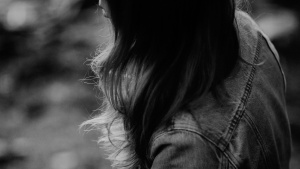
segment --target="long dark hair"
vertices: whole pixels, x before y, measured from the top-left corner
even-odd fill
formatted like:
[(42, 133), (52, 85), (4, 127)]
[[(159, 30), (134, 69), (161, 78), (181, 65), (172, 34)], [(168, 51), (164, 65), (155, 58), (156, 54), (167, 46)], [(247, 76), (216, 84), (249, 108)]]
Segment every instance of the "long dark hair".
[(235, 15), (236, 5), (234, 0), (163, 0), (158, 2), (139, 0), (106, 0), (110, 11), (110, 18), (114, 32), (114, 39), (106, 54), (102, 54), (94, 59), (93, 66), (94, 70), (100, 79), (99, 85), (104, 94), (104, 112), (86, 123), (103, 130), (103, 136), (100, 140), (111, 153), (109, 158), (113, 161), (113, 165), (120, 168), (132, 168), (136, 167), (147, 168), (152, 165), (148, 155), (149, 143), (150, 138), (157, 129), (168, 125), (177, 112), (190, 111), (197, 106), (198, 100), (207, 93), (211, 92), (219, 99), (218, 90), (222, 89), (222, 83), (234, 69), (239, 56), (239, 45), (237, 31), (235, 24)]

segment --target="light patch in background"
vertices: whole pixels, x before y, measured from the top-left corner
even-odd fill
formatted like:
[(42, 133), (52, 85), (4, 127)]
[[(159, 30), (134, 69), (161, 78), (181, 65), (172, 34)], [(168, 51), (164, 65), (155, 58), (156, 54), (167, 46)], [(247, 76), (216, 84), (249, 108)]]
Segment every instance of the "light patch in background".
[(6, 24), (6, 28), (10, 30), (16, 30), (21, 29), (25, 27), (29, 26), (35, 23), (37, 19), (37, 14), (35, 10), (35, 8), (33, 4), (28, 2), (15, 2), (8, 6), (8, 9), (6, 15), (6, 20), (5, 18)]
[(14, 81), (13, 77), (9, 74), (2, 74), (4, 75), (0, 75), (0, 96), (1, 94), (4, 95), (8, 95), (11, 91), (12, 93), (14, 82)]
[(5, 141), (1, 139), (0, 140), (0, 158), (6, 155), (8, 151), (8, 143)]
[(29, 153), (30, 153), (31, 149), (29, 149), (35, 145), (32, 144), (32, 140), (29, 139), (24, 137), (20, 137), (18, 138), (17, 138), (13, 140), (12, 139), (11, 145), (12, 143), (13, 152), (14, 152), (20, 155), (25, 156)]
[(54, 154), (50, 162), (51, 162), (51, 169), (73, 169), (77, 168), (79, 164), (78, 163), (78, 158), (75, 153), (71, 152), (63, 152), (55, 154)]
[(61, 82), (56, 82), (52, 84), (45, 90), (45, 97), (47, 97), (48, 101), (50, 101), (52, 103), (58, 103), (56, 104), (62, 103), (67, 100), (71, 98), (69, 97), (72, 97), (72, 88), (66, 84), (60, 83)]
[[(79, 10), (74, 10), (74, 6), (74, 5), (80, 1), (78, 0), (50, 0), (49, 3), (50, 3), (48, 9), (47, 9), (51, 16), (53, 16), (55, 18), (70, 18), (76, 16), (78, 14)], [(73, 9), (71, 9), (72, 7)]]
[(264, 32), (268, 35), (271, 40), (284, 37), (289, 36), (296, 32), (299, 26), (299, 24), (298, 19), (294, 13), (288, 10), (279, 10), (276, 12), (271, 12), (258, 18), (257, 21), (258, 24)]

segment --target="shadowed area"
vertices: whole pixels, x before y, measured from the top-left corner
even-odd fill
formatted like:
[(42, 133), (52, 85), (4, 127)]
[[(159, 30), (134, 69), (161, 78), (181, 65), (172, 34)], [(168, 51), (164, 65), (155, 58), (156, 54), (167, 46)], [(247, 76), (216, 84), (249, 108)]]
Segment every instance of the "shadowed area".
[[(109, 32), (106, 22), (97, 6), (98, 0), (0, 0), (0, 169), (101, 169), (110, 168), (110, 163), (106, 161), (102, 151), (95, 142), (99, 133), (89, 132), (85, 136), (78, 130), (78, 126), (93, 115), (93, 111), (99, 107), (101, 96), (95, 86), (96, 80), (88, 65), (88, 60), (94, 56), (96, 50), (105, 40)], [(291, 165), (291, 169), (299, 169), (300, 163), (300, 50), (300, 20), (299, 16), (300, 6), (298, 1), (288, 0), (257, 0), (252, 2), (252, 15), (264, 31), (271, 39), (279, 52), (287, 79), (287, 102), (294, 144)]]

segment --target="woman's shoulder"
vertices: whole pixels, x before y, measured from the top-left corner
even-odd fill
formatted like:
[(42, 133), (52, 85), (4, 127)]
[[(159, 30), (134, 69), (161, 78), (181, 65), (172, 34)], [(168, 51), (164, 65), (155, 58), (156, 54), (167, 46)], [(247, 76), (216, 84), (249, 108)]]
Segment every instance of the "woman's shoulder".
[[(271, 123), (275, 126), (282, 123), (287, 124), (284, 100), (284, 83), (281, 82), (284, 78), (278, 78), (282, 72), (280, 66), (278, 54), (270, 41), (263, 33), (249, 15), (243, 12), (237, 12), (236, 16), (241, 47), (241, 58), (238, 63), (239, 69), (230, 75), (224, 82), (224, 90), (220, 91), (229, 95), (228, 99), (226, 104), (222, 104), (209, 93), (199, 101), (199, 107), (192, 111), (181, 112), (174, 116), (171, 125), (157, 130), (150, 141), (152, 150), (158, 150), (160, 146), (165, 145), (178, 144), (183, 145), (183, 142), (190, 145), (196, 144), (190, 140), (195, 140), (202, 146), (207, 146), (203, 149), (208, 151), (215, 150), (223, 154), (230, 163), (237, 167), (243, 163), (243, 159), (246, 159), (260, 162), (266, 160), (261, 157), (252, 155), (256, 153), (261, 153), (271, 159), (271, 157), (275, 159), (276, 153), (272, 155), (265, 151), (265, 146), (271, 147), (275, 150), (277, 145), (271, 144), (270, 137), (260, 137), (270, 134), (273, 130), (271, 126), (266, 127), (265, 124)], [(288, 127), (279, 127), (283, 132), (288, 131)], [(280, 123), (276, 121), (271, 121), (274, 117), (282, 120)], [(289, 140), (281, 140), (285, 144)], [(276, 100), (276, 106), (272, 103)], [(268, 101), (273, 99), (273, 102)]]
[[(216, 129), (211, 129), (215, 131), (210, 131), (206, 129), (202, 129), (199, 122), (193, 114), (186, 112), (182, 112), (175, 117), (174, 117), (171, 125), (165, 128), (159, 130), (153, 135), (150, 146), (150, 157), (152, 165), (152, 168), (218, 168), (224, 165), (231, 166), (236, 169), (238, 162), (231, 158), (228, 152), (224, 151), (219, 147), (216, 135), (215, 134)], [(223, 160), (221, 161), (217, 160), (220, 156)]]
[(224, 139), (224, 135), (226, 131), (230, 124), (232, 113), (230, 113), (234, 108), (230, 106), (222, 109), (216, 107), (211, 109), (209, 105), (208, 107), (203, 107), (193, 111), (194, 112), (181, 112), (174, 116), (170, 125), (166, 127), (163, 127), (156, 131), (153, 135), (150, 142), (152, 147), (156, 146), (162, 142), (169, 140), (173, 137), (178, 139), (182, 139), (181, 142), (189, 138), (199, 139), (206, 144), (209, 144), (216, 149), (224, 150), (227, 144)]
[[(182, 112), (173, 118), (172, 124), (157, 131), (153, 136), (150, 142), (150, 158), (152, 161), (152, 166), (164, 166), (161, 168), (168, 168), (168, 165), (185, 166), (184, 168), (200, 168), (204, 167), (213, 168), (218, 168), (219, 165), (229, 165), (235, 168), (238, 163), (226, 148), (225, 140), (223, 140), (221, 128), (226, 128), (225, 125), (221, 127), (222, 123), (224, 123), (221, 116), (215, 114), (215, 118), (211, 116), (206, 118), (214, 118), (212, 119), (201, 119), (201, 117), (197, 117), (194, 113), (188, 112)], [(218, 157), (222, 157), (222, 162), (218, 161)], [(196, 113), (197, 115), (201, 114), (205, 116), (203, 113)]]

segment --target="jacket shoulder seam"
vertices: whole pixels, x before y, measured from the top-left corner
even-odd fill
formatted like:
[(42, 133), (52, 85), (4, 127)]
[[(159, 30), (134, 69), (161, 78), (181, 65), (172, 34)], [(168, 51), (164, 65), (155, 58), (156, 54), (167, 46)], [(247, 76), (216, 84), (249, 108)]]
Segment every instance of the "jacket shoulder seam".
[(166, 131), (161, 131), (158, 135), (153, 138), (152, 143), (154, 145), (155, 145), (155, 141), (160, 138), (169, 133), (179, 131), (193, 134), (198, 136), (202, 138), (211, 144), (223, 154), (234, 167), (235, 168), (237, 168), (238, 164), (238, 161), (234, 157), (229, 151), (225, 151), (214, 142), (214, 141), (207, 137), (203, 134), (195, 130), (190, 129), (186, 128), (182, 128), (177, 127), (170, 129)]
[(258, 37), (255, 54), (253, 62), (251, 65), (250, 73), (247, 80), (246, 85), (244, 89), (244, 92), (240, 100), (240, 102), (236, 111), (229, 125), (227, 135), (226, 133), (225, 139), (227, 143), (226, 147), (228, 147), (229, 144), (233, 134), (237, 127), (241, 119), (244, 115), (245, 111), (245, 106), (246, 108), (247, 103), (252, 91), (252, 85), (256, 71), (257, 67), (257, 63), (259, 58), (261, 47), (261, 40), (262, 36), (258, 31)]

